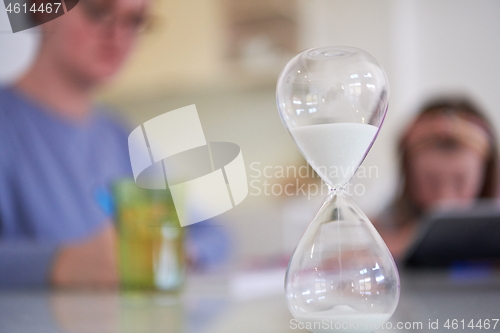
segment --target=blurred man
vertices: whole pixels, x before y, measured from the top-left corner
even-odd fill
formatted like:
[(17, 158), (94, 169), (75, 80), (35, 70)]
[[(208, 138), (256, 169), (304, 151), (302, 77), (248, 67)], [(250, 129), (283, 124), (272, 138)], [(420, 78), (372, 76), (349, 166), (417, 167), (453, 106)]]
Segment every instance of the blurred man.
[[(118, 72), (135, 44), (138, 33), (145, 24), (149, 0), (84, 0), (66, 14), (40, 26), (42, 35), (38, 56), (29, 70), (12, 86), (0, 88), (0, 287), (57, 286), (113, 286), (117, 284), (116, 239), (109, 210), (110, 186), (114, 180), (131, 175), (127, 145), (127, 134), (117, 122), (93, 105), (91, 99), (94, 89)], [(36, 13), (34, 20), (41, 19), (42, 13)], [(35, 0), (37, 5), (43, 1)]]

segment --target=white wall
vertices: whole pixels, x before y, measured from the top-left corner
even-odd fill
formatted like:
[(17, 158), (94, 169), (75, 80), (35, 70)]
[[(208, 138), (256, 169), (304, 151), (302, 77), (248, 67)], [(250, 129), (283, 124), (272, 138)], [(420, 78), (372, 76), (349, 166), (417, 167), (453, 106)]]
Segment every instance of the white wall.
[(37, 33), (37, 29), (30, 29), (24, 32), (13, 34), (11, 31), (9, 20), (3, 4), (0, 4), (0, 83), (5, 82), (12, 81), (22, 73), (32, 61), (35, 54), (38, 43), (39, 34)]
[(416, 47), (418, 54), (416, 59), (418, 93), (425, 95), (447, 88), (467, 91), (474, 95), (485, 107), (498, 126), (500, 122), (500, 56), (500, 1), (492, 0), (473, 1), (465, 0), (421, 0), (416, 2), (416, 21), (418, 25), (418, 33), (416, 41)]

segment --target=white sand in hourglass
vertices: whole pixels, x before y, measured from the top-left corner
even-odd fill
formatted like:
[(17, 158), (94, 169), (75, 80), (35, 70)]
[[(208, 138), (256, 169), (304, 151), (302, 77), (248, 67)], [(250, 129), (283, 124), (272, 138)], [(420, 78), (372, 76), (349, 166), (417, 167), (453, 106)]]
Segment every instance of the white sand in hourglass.
[(355, 123), (327, 123), (329, 124), (310, 125), (291, 129), (292, 134), (297, 144), (311, 165), (321, 177), (324, 180), (329, 182), (331, 186), (340, 185), (345, 185), (353, 175), (367, 152), (377, 133), (378, 128), (374, 125)]
[(371, 332), (375, 329), (379, 329), (391, 316), (391, 314), (376, 313), (374, 314), (361, 313), (345, 305), (340, 305), (332, 308), (332, 309), (325, 311), (309, 313), (305, 313), (301, 315), (296, 315), (296, 319), (303, 324), (303, 327), (315, 333), (346, 332)]

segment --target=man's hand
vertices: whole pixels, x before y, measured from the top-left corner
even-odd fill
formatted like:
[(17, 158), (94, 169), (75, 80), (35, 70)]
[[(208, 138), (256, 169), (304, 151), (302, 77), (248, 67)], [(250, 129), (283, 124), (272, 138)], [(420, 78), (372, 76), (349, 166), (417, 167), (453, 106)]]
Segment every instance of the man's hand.
[(118, 283), (117, 258), (116, 250), (117, 248), (117, 238), (115, 229), (111, 223), (107, 223), (105, 227), (89, 239), (79, 243), (62, 247), (60, 251), (56, 257), (51, 276), (51, 282), (54, 287), (84, 287), (107, 288), (116, 287)]

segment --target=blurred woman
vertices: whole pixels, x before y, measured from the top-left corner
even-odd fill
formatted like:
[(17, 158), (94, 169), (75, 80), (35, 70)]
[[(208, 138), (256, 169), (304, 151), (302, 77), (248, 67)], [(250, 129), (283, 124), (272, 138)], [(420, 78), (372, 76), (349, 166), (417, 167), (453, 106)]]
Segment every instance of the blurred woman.
[(468, 205), (480, 198), (496, 198), (498, 193), (498, 160), (496, 139), (491, 124), (471, 101), (465, 98), (443, 98), (434, 100), (423, 106), (420, 112), (401, 137), (399, 145), (401, 169), (403, 182), (400, 194), (385, 214), (378, 219), (377, 226), (392, 253), (396, 259), (400, 257), (410, 243), (422, 214), (439, 206), (450, 205)]

